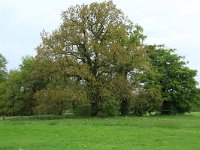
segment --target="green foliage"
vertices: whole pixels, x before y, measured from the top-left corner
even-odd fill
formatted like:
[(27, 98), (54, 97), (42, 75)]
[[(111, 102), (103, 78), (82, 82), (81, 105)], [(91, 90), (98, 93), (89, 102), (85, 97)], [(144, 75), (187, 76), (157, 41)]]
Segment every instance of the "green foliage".
[(132, 110), (133, 108), (133, 113), (138, 116), (141, 116), (148, 113), (151, 114), (152, 112), (156, 112), (160, 111), (160, 109), (162, 105), (162, 100), (161, 95), (159, 89), (154, 88), (150, 88), (150, 89), (141, 90), (138, 94), (134, 101), (133, 102), (132, 107), (133, 105)]
[(1, 96), (0, 113), (6, 115), (31, 115), (33, 114), (33, 110), (35, 106), (35, 100), (33, 97), (33, 95), (36, 89), (35, 90), (35, 85), (33, 79), (32, 81), (30, 77), (31, 75), (33, 58), (29, 57), (25, 57), (21, 66), (20, 65), (20, 70), (14, 70), (10, 71), (7, 78), (0, 86), (3, 90), (2, 89), (3, 93), (2, 92)]
[(65, 90), (59, 89), (54, 88), (51, 84), (50, 86), (49, 86), (45, 89), (43, 89), (38, 92), (36, 92), (35, 97), (39, 102), (40, 105), (36, 107), (36, 113), (41, 115), (44, 114), (49, 114), (62, 115), (65, 110), (66, 110), (67, 94)]
[(120, 101), (121, 100), (117, 99), (116, 94), (115, 96), (112, 90), (111, 92), (108, 88), (104, 88), (101, 92), (102, 102), (99, 104), (103, 106), (101, 106), (101, 111), (98, 111), (102, 114), (96, 114), (98, 115), (106, 117), (111, 116), (118, 116), (120, 112), (119, 113), (120, 107)]
[(5, 100), (5, 92), (7, 87), (6, 84), (7, 75), (6, 66), (7, 61), (6, 60), (4, 56), (0, 54), (0, 115), (5, 115), (5, 114), (7, 110), (5, 107), (5, 106), (7, 102)]
[(3, 116), (1, 115), (6, 115), (8, 112), (7, 107), (6, 107), (8, 102), (6, 100), (5, 95), (7, 87), (7, 86), (6, 82), (0, 82), (0, 92), (1, 90), (0, 95), (0, 115)]
[(160, 74), (152, 65), (151, 63), (149, 66), (149, 68), (144, 71), (142, 71), (142, 73), (137, 80), (141, 82), (138, 83), (141, 84), (141, 87), (136, 89), (135, 92), (135, 94), (132, 102), (131, 103), (131, 109), (134, 115), (141, 116), (148, 113), (151, 114), (153, 111), (153, 113), (158, 112), (160, 111), (163, 101), (163, 99), (161, 93), (161, 87), (159, 82)]
[(150, 59), (151, 57), (152, 64), (156, 70), (160, 73), (160, 77), (158, 78), (161, 88), (161, 92), (163, 100), (164, 100), (161, 112), (162, 114), (166, 114), (183, 113), (188, 112), (191, 110), (191, 106), (199, 101), (199, 90), (197, 87), (197, 83), (195, 79), (197, 72), (196, 70), (193, 70), (186, 66), (187, 63), (183, 60), (183, 57), (179, 56), (173, 52), (175, 51), (171, 49), (166, 49), (165, 47), (161, 46), (148, 46), (148, 51)]

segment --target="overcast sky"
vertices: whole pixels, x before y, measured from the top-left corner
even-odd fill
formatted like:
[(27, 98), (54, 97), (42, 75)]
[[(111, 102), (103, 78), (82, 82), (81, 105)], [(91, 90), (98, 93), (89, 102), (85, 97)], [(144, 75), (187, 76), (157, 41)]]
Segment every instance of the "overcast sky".
[[(173, 48), (177, 49), (176, 53), (186, 57), (186, 61), (189, 61), (189, 66), (194, 69), (198, 70), (200, 72), (200, 28), (200, 0), (126, 0), (112, 0), (134, 23), (137, 23), (144, 28), (144, 33), (147, 37), (146, 43), (155, 44), (164, 44), (169, 48)], [(35, 49), (41, 41), (40, 36), (41, 31), (44, 30), (50, 32), (58, 27), (61, 22), (61, 18), (60, 15), (61, 11), (65, 10), (72, 5), (81, 4), (83, 3), (88, 4), (95, 1), (95, 0), (26, 0), (0, 0), (0, 53), (4, 55), (8, 61), (7, 69), (16, 69), (21, 63), (22, 57), (28, 55), (34, 56), (36, 54)], [(196, 80), (200, 81), (200, 73), (199, 74)], [(103, 0), (96, 0), (98, 3)]]

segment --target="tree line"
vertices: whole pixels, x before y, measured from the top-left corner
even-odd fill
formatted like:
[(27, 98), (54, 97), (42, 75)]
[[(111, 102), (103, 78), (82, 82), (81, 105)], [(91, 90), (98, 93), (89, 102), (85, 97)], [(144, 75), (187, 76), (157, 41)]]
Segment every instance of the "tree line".
[(194, 109), (198, 109), (200, 100), (200, 92), (195, 79), (197, 71), (189, 68), (183, 57), (176, 54), (174, 49), (169, 49), (162, 45), (155, 45), (143, 44), (146, 37), (143, 33), (143, 28), (137, 24), (133, 24), (112, 1), (98, 3), (96, 2), (86, 5), (80, 5), (72, 6), (61, 14), (63, 21), (59, 28), (50, 33), (44, 31), (41, 35), (42, 41), (40, 45), (36, 48), (37, 53), (35, 57), (24, 57), (22, 63), (17, 70), (12, 70), (8, 72), (6, 69), (6, 59), (0, 54), (0, 115), (19, 115), (50, 114), (61, 115), (67, 112), (71, 112), (79, 116), (110, 116), (127, 115), (131, 114), (140, 116), (148, 113), (167, 114), (175, 114), (189, 112)]

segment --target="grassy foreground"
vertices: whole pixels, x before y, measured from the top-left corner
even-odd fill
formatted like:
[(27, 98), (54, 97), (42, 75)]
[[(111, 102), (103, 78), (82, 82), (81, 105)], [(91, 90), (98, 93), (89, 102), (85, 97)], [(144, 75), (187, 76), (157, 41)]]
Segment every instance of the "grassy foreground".
[(181, 116), (165, 116), (143, 117), (128, 117), (106, 118), (82, 118), (76, 119), (70, 118), (64, 119), (44, 119), (28, 118), (24, 117), (20, 118), (6, 118), (6, 120), (0, 119), (0, 150), (72, 150), (81, 149), (92, 150), (108, 150), (112, 149), (127, 150), (200, 150), (200, 113), (192, 113)]

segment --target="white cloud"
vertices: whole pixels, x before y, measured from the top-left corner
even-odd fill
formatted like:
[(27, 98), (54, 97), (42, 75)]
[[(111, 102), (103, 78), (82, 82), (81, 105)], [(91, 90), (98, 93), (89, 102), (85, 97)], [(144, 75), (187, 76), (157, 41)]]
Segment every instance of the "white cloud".
[(200, 14), (200, 1), (189, 1), (191, 2), (187, 4), (183, 4), (179, 6), (178, 10), (180, 14), (185, 15), (199, 16)]

